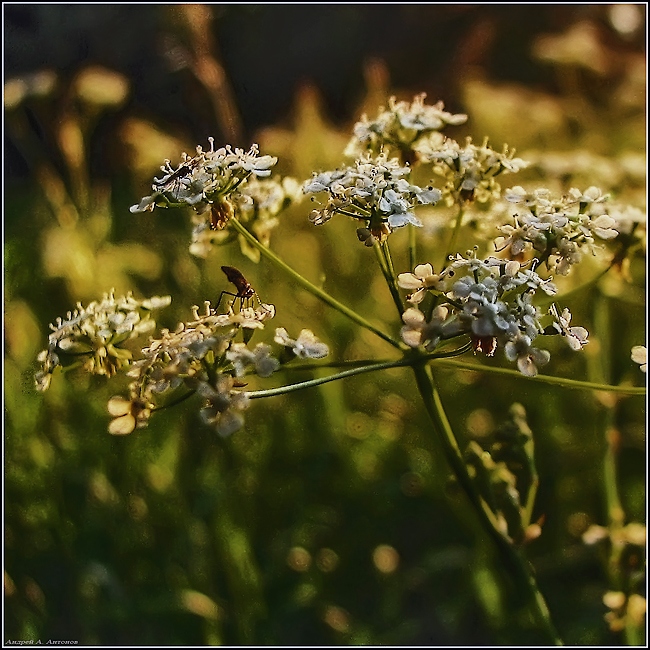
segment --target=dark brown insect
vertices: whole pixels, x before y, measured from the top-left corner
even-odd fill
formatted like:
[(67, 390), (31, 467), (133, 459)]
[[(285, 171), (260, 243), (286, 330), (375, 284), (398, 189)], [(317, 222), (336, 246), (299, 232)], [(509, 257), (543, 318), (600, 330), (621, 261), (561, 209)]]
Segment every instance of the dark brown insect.
[(221, 266), (221, 269), (232, 284), (234, 284), (237, 290), (236, 298), (248, 299), (251, 298), (255, 295), (255, 292), (251, 285), (239, 270), (234, 267), (228, 266)]
[(257, 297), (258, 302), (262, 304), (254, 289), (241, 272), (234, 267), (228, 266), (221, 266), (221, 269), (229, 280), (235, 287), (238, 292), (234, 293), (227, 291), (222, 291), (217, 304), (217, 310), (224, 295), (233, 296), (233, 300), (230, 305), (231, 309), (236, 300), (240, 300), (240, 306), (243, 306), (245, 301), (248, 303), (253, 297)]

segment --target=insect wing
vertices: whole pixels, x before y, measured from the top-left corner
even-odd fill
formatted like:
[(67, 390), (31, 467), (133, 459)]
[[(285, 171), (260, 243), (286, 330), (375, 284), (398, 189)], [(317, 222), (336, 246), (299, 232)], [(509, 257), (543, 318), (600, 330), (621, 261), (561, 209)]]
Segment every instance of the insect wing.
[(234, 267), (228, 266), (222, 266), (221, 268), (228, 279), (237, 289), (237, 296), (241, 298), (251, 298), (255, 293), (254, 289), (239, 270)]

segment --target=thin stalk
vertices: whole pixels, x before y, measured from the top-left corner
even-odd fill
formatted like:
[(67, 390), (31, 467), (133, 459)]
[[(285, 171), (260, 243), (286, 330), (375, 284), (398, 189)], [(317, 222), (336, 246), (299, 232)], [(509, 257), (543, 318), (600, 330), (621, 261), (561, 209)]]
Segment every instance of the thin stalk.
[(539, 484), (539, 477), (533, 463), (531, 463), (531, 482), (528, 491), (522, 519), (522, 527), (525, 531), (530, 524), (534, 507)]
[[(622, 528), (625, 522), (625, 514), (620, 497), (618, 483), (618, 453), (620, 445), (620, 435), (615, 426), (615, 415), (616, 401), (611, 405), (605, 406), (605, 414), (601, 425), (607, 446), (603, 461), (603, 479), (609, 529), (611, 538), (615, 538)], [(600, 291), (596, 290), (594, 304), (595, 327), (599, 334), (599, 339), (603, 350), (609, 352), (612, 347), (612, 337), (610, 316), (604, 296)], [(609, 576), (611, 587), (617, 590), (626, 591), (625, 570), (622, 565), (622, 559), (623, 545), (612, 543), (610, 547), (609, 566)], [(591, 367), (591, 374), (600, 379), (608, 380), (611, 376), (610, 354), (606, 353), (598, 356), (598, 362)]]
[(169, 408), (177, 405), (196, 394), (196, 390), (193, 389), (177, 398), (165, 404), (151, 409), (151, 412), (158, 412)]
[[(325, 368), (339, 368), (362, 367), (368, 366), (379, 363), (394, 363), (394, 360), (384, 359), (382, 360), (359, 359), (355, 360), (334, 361), (323, 363), (319, 361), (314, 362), (298, 363), (286, 366), (286, 370), (315, 370)], [(408, 365), (412, 365), (416, 363), (420, 363), (424, 360), (430, 360), (454, 357), (468, 352), (471, 347), (471, 342), (461, 347), (450, 350), (428, 353), (424, 353), (415, 360), (410, 360)]]
[(430, 368), (417, 364), (413, 369), (420, 394), (433, 425), (434, 430), (442, 444), (445, 455), (459, 483), (477, 514), (481, 526), (493, 541), (504, 564), (508, 568), (520, 598), (532, 611), (538, 623), (555, 646), (563, 644), (551, 620), (549, 611), (527, 561), (514, 546), (510, 540), (500, 532), (495, 516), (477, 491), (469, 474), (461, 452), (442, 405)]
[(641, 396), (646, 394), (646, 387), (635, 387), (623, 386), (553, 377), (542, 375), (537, 375), (533, 377), (527, 377), (515, 370), (504, 368), (491, 367), (449, 359), (438, 358), (435, 363), (439, 365), (458, 368), (464, 370), (478, 372), (484, 372), (494, 374), (507, 375), (517, 379), (560, 386), (572, 389), (582, 389), (603, 391), (631, 395), (637, 395)]
[(400, 360), (370, 364), (347, 370), (324, 377), (305, 381), (270, 389), (246, 392), (249, 398), (254, 399), (275, 396), (289, 393), (325, 384), (330, 382), (365, 373), (410, 365), (414, 363), (412, 359), (405, 358)]
[(395, 305), (400, 315), (404, 312), (404, 308), (397, 286), (391, 257), (387, 242), (375, 243), (374, 248), (379, 265), (381, 269)]
[(231, 218), (230, 222), (237, 231), (253, 246), (259, 250), (261, 254), (286, 273), (294, 280), (310, 293), (354, 322), (368, 330), (398, 349), (402, 348), (401, 344), (389, 335), (380, 330), (354, 311), (341, 303), (321, 289), (314, 285), (283, 261), (268, 248), (262, 244), (235, 218)]

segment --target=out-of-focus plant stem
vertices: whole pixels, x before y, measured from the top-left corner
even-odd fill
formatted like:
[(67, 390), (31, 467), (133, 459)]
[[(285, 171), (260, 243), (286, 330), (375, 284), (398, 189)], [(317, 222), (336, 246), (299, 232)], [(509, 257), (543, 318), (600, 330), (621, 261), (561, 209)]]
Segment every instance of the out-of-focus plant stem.
[(418, 388), (438, 438), (456, 479), (467, 496), (475, 511), (482, 528), (493, 541), (498, 553), (514, 582), (520, 601), (530, 608), (539, 626), (554, 645), (563, 645), (561, 640), (551, 620), (549, 610), (537, 584), (527, 560), (506, 536), (499, 530), (497, 521), (493, 513), (477, 491), (472, 481), (455, 436), (446, 415), (430, 368), (417, 364), (413, 368)]

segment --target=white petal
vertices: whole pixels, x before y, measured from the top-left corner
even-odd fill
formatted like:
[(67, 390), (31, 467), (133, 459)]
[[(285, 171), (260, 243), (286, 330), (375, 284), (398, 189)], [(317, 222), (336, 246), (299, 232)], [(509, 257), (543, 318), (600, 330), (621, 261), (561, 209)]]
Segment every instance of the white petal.
[(132, 415), (124, 415), (117, 418), (110, 422), (108, 429), (109, 433), (113, 435), (126, 435), (132, 433), (135, 428), (136, 420)]
[(428, 276), (433, 275), (433, 267), (429, 262), (424, 264), (420, 264), (415, 267), (414, 271), (414, 275), (418, 277), (423, 279)]
[[(399, 287), (405, 289), (412, 290), (417, 289), (422, 287), (422, 279), (418, 277), (412, 273), (400, 273), (397, 279)], [(416, 267), (416, 270), (420, 267)]]

